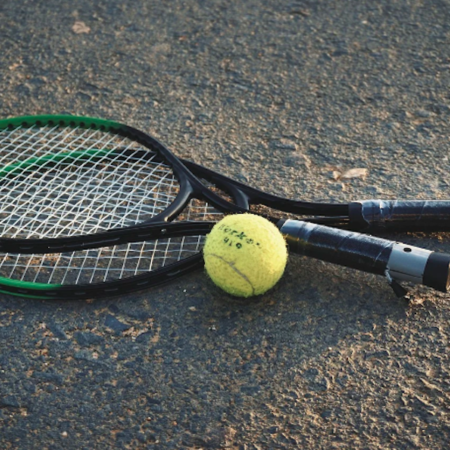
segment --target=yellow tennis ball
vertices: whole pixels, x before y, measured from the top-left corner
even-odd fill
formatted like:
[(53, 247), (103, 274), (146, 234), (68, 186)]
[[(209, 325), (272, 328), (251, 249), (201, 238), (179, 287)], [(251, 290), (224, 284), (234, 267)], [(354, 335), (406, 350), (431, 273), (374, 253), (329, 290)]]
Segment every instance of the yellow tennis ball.
[(277, 227), (269, 221), (259, 216), (251, 214), (228, 215), (215, 225), (207, 237), (203, 252), (206, 271), (214, 283), (228, 293), (240, 297), (248, 297), (262, 294), (274, 286), (282, 276), (287, 262), (287, 253), (286, 242)]

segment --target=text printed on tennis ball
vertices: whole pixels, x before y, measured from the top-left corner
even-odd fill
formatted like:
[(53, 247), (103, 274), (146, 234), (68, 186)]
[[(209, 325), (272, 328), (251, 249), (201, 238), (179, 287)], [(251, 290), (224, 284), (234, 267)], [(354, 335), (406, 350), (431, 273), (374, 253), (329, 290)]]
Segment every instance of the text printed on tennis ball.
[(217, 228), (226, 235), (223, 240), (224, 243), (231, 247), (235, 247), (240, 250), (244, 244), (253, 245), (257, 247), (255, 248), (260, 248), (260, 243), (249, 237), (242, 231), (237, 230), (230, 227), (226, 225), (222, 224)]

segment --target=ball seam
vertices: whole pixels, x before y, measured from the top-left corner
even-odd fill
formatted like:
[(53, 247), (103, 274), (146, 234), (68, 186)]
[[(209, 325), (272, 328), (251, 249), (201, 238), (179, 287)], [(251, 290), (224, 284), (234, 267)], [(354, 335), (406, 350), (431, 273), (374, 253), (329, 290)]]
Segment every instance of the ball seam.
[(208, 253), (208, 256), (212, 256), (217, 258), (221, 260), (227, 264), (234, 271), (247, 282), (250, 286), (252, 290), (252, 295), (255, 295), (255, 289), (253, 285), (247, 276), (238, 269), (236, 268), (234, 264), (219, 255), (212, 253)]

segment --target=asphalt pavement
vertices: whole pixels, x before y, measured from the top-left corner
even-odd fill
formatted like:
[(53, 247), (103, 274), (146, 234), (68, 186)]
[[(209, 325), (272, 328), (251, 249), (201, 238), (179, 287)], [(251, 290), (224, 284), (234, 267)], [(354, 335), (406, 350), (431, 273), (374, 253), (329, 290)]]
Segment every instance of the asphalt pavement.
[[(47, 113), (89, 115), (123, 122), (151, 133), (181, 157), (188, 158), (241, 181), (287, 197), (338, 202), (370, 198), (449, 199), (450, 71), (450, 2), (446, 0), (297, 0), (282, 2), (274, 0), (134, 0), (0, 0), (0, 109), (2, 117)], [(450, 296), (425, 289), (413, 289), (410, 302), (396, 298), (385, 279), (291, 254), (285, 275), (273, 290), (251, 301), (239, 301), (218, 290), (202, 271), (160, 287), (125, 296), (91, 301), (44, 301), (0, 295), (0, 448), (5, 449), (298, 449), (446, 449), (450, 440)], [(450, 252), (448, 233), (400, 233), (385, 236), (434, 250)]]

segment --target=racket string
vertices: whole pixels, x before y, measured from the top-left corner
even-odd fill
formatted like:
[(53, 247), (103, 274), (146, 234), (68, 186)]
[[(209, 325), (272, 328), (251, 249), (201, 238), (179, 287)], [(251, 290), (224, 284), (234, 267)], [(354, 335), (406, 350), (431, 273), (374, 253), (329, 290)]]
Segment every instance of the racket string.
[[(87, 194), (86, 190), (77, 192), (79, 201), (72, 195), (70, 197), (70, 192), (66, 189), (68, 198), (66, 202), (62, 204), (63, 208), (62, 212), (64, 217), (67, 217), (67, 209), (70, 212), (72, 217), (76, 217), (79, 221), (79, 218), (85, 216), (88, 220), (90, 215), (81, 214), (84, 208), (82, 204), (85, 200)], [(77, 227), (80, 231), (85, 229), (86, 219), (85, 223), (81, 222), (77, 222)], [(87, 176), (83, 178), (88, 180), (85, 185), (87, 189), (91, 189), (92, 184)], [(91, 193), (96, 194), (98, 189), (97, 190), (94, 184), (94, 188)], [(102, 208), (106, 208), (107, 202), (100, 205)], [(114, 180), (110, 186), (109, 191), (114, 187)], [(106, 191), (107, 195), (111, 194), (111, 192)], [(103, 216), (100, 212), (99, 217)], [(98, 209), (95, 213), (99, 213)], [(87, 174), (89, 176), (90, 174), (88, 171)], [(79, 171), (82, 168), (78, 168)], [(69, 207), (73, 203), (75, 204)], [(77, 206), (79, 208), (76, 210)], [(76, 177), (76, 171), (75, 174)]]
[[(0, 141), (0, 164), (9, 167), (26, 162), (31, 157), (38, 160), (20, 173), (1, 177), (4, 204), (8, 206), (0, 213), (0, 224), (4, 236), (17, 237), (53, 237), (86, 233), (131, 225), (147, 219), (165, 210), (179, 192), (179, 185), (170, 167), (156, 160), (156, 153), (149, 158), (149, 151), (133, 141), (107, 133), (91, 130), (81, 130), (76, 134), (77, 129), (60, 130), (53, 128), (44, 132), (42, 128), (36, 128), (14, 130), (19, 136), (11, 137), (12, 132), (7, 129), (8, 140), (21, 150), (11, 153), (4, 137)], [(100, 158), (95, 154), (82, 160), (71, 157), (74, 151), (102, 150), (107, 148), (108, 154)], [(66, 140), (66, 146), (59, 145), (57, 150), (62, 152), (63, 157), (55, 163), (51, 158), (46, 162), (45, 157), (54, 155), (56, 143)]]

